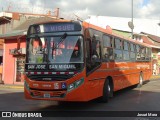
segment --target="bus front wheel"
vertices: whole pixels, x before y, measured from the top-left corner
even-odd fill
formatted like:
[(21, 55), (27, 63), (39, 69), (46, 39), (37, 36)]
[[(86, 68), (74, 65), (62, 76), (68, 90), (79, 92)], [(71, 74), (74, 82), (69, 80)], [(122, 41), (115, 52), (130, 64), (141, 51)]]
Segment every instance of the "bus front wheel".
[(100, 101), (106, 103), (104, 102), (108, 102), (109, 98), (113, 97), (113, 86), (109, 80), (108, 78), (107, 81), (106, 79), (104, 84), (102, 98), (101, 96)]

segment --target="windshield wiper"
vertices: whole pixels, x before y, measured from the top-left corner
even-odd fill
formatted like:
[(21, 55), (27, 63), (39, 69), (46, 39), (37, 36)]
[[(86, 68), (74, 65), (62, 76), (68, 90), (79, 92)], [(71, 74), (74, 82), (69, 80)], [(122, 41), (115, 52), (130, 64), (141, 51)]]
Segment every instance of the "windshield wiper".
[(67, 33), (64, 33), (59, 40), (61, 41), (55, 45), (52, 46), (52, 60), (53, 58), (53, 52), (54, 50), (59, 48), (60, 43), (62, 43), (65, 39), (67, 37)]

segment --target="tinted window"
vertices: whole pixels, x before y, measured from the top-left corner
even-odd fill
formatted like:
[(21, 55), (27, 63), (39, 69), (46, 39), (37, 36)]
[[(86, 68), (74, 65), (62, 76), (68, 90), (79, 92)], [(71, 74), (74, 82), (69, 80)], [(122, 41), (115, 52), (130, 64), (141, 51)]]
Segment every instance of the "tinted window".
[(122, 53), (122, 50), (114, 50), (114, 56), (115, 60), (122, 60), (122, 55), (123, 57)]
[(146, 52), (146, 48), (145, 47), (141, 47), (141, 60), (145, 60), (146, 53), (144, 52)]
[(123, 59), (125, 60), (129, 60), (130, 59), (129, 56), (129, 52), (127, 51), (123, 51)]
[(113, 48), (103, 48), (103, 52), (104, 56), (103, 54), (103, 60), (109, 61), (107, 60), (113, 60)]
[(130, 60), (133, 60), (131, 61), (135, 60), (135, 58), (136, 54), (134, 52), (130, 52)]
[(136, 52), (140, 52), (140, 46), (138, 45), (136, 45)]
[(104, 35), (103, 38), (103, 60), (106, 61), (113, 60), (113, 47), (112, 49), (113, 45), (113, 41), (111, 36)]
[(103, 38), (103, 46), (106, 47), (112, 47), (112, 37), (104, 35)]
[(136, 56), (136, 60), (141, 60), (141, 59), (140, 46), (138, 45), (136, 45), (136, 53), (137, 51)]
[(129, 43), (125, 41), (124, 42), (124, 50), (129, 50)]
[(147, 48), (146, 49), (146, 60), (150, 60), (151, 58), (151, 49)]
[(118, 49), (122, 49), (122, 40), (121, 40), (117, 38), (115, 38), (115, 48)]
[(135, 50), (135, 46), (132, 42), (130, 45), (130, 51), (134, 52)]

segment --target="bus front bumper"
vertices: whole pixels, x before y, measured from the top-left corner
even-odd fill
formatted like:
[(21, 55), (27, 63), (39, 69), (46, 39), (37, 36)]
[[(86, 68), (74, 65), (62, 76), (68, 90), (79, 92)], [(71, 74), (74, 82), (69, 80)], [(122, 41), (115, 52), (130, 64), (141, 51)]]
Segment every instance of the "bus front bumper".
[[(25, 98), (28, 99), (42, 100), (46, 100), (63, 101), (88, 101), (88, 100), (84, 85), (85, 85), (84, 83), (84, 79), (80, 79), (82, 80), (79, 80), (67, 85), (66, 88), (66, 89), (61, 90), (46, 89), (42, 88), (42, 86), (48, 87), (46, 86), (53, 88), (55, 84), (55, 82), (46, 82), (40, 83), (36, 82), (28, 84), (27, 80), (26, 82), (25, 80), (24, 90)], [(41, 86), (41, 88), (40, 90), (38, 87), (36, 88), (36, 86)], [(57, 84), (61, 84), (63, 83), (59, 83)]]

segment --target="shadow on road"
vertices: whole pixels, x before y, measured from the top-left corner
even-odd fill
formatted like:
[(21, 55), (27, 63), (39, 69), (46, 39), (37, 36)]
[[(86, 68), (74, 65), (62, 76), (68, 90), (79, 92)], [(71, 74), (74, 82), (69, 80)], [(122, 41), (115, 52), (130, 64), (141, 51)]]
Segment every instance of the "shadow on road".
[(117, 92), (115, 92), (114, 97), (107, 103), (100, 103), (96, 100), (94, 100), (87, 102), (60, 102), (52, 101), (34, 100), (27, 100), (24, 98), (24, 94), (23, 92), (3, 93), (0, 91), (0, 110), (11, 111), (60, 111), (147, 111), (160, 111), (160, 101), (159, 103), (160, 95), (160, 85), (155, 82), (154, 84), (146, 84), (141, 88), (135, 88), (135, 86), (124, 89)]

